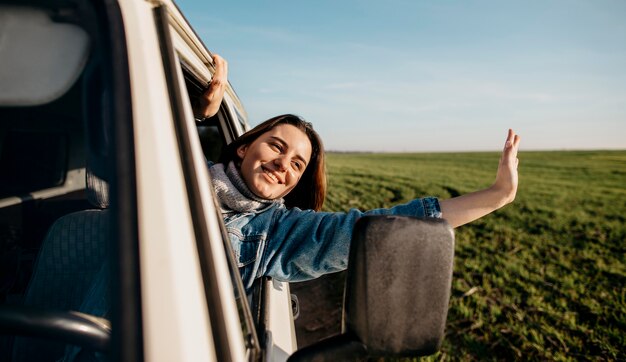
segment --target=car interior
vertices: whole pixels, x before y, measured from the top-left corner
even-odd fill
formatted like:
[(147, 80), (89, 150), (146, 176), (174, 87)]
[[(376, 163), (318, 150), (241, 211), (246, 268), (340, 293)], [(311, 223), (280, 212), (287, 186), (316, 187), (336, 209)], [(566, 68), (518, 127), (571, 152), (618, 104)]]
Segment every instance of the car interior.
[[(110, 116), (108, 76), (101, 48), (95, 10), (89, 7), (67, 7), (62, 3), (45, 6), (36, 1), (26, 4), (1, 4), (0, 25), (4, 38), (0, 45), (0, 78), (4, 85), (0, 93), (0, 303), (5, 306), (27, 306), (40, 309), (12, 311), (8, 318), (29, 318), (24, 324), (37, 324), (40, 328), (28, 337), (5, 334), (0, 337), (0, 360), (24, 361), (59, 358), (64, 354), (65, 344), (49, 340), (55, 332), (49, 328), (55, 319), (45, 311), (79, 311), (96, 274), (104, 270), (108, 235), (110, 228), (107, 207), (108, 188), (104, 180), (107, 166), (106, 140), (97, 134), (105, 128)], [(106, 321), (97, 321), (106, 330)], [(36, 318), (35, 311), (45, 313)]]
[[(95, 9), (87, 2), (50, 1), (0, 2), (0, 79), (3, 85), (0, 89), (0, 306), (33, 307), (38, 309), (9, 309), (0, 311), (0, 360), (28, 361), (57, 360), (65, 354), (67, 341), (101, 350), (108, 350), (110, 325), (106, 319), (108, 311), (106, 307), (92, 301), (106, 299), (107, 295), (92, 295), (107, 289), (94, 287), (93, 282), (102, 273), (109, 273), (107, 259), (112, 229), (108, 180), (113, 166), (111, 124), (114, 111), (111, 63)], [(224, 108), (217, 116), (196, 122), (203, 150), (208, 161), (217, 161), (225, 141), (223, 130)], [(85, 342), (70, 331), (64, 335), (53, 327), (62, 311), (66, 322), (74, 319), (94, 325), (90, 335)], [(185, 74), (187, 91), (191, 99), (198, 97), (205, 87), (190, 74)], [(85, 311), (106, 317), (102, 319), (76, 313), (69, 315), (64, 311)], [(50, 310), (52, 314), (38, 313)]]

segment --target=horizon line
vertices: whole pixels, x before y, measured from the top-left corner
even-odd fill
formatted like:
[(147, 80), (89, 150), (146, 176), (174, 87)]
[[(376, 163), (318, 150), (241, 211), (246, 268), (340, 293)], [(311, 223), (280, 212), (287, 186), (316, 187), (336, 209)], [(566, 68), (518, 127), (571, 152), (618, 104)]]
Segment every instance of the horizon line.
[[(502, 152), (502, 149), (492, 149), (490, 150), (430, 150), (398, 151), (370, 150), (371, 151), (359, 150), (325, 150), (325, 153), (330, 153), (347, 154), (352, 153), (373, 154), (377, 153), (384, 154), (398, 154), (421, 153), (485, 153)], [(534, 152), (626, 152), (626, 148), (622, 148), (586, 149), (568, 149), (565, 148), (561, 149), (530, 149), (528, 150), (522, 149), (518, 151), (519, 153)]]

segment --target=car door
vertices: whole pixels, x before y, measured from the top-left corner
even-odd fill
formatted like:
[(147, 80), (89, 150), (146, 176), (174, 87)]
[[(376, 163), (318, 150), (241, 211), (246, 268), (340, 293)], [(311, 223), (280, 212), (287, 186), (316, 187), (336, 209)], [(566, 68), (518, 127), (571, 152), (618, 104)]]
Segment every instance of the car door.
[[(213, 359), (222, 360), (245, 360), (255, 353), (246, 347), (246, 343), (253, 344), (254, 329), (243, 330), (239, 311), (245, 306), (245, 298), (236, 298), (232, 275), (220, 227), (220, 220), (212, 197), (206, 162), (197, 134), (190, 98), (186, 88), (185, 73), (207, 81), (210, 76), (208, 52), (190, 38), (193, 34), (173, 5), (165, 3), (151, 9), (154, 21), (160, 69), (154, 69), (154, 74), (163, 74), (166, 92), (165, 98), (148, 106), (150, 115), (138, 114), (135, 140), (137, 171), (140, 248), (142, 313), (144, 333), (144, 351), (149, 360)], [(143, 61), (139, 61), (137, 70), (130, 72), (141, 78)], [(147, 43), (144, 39), (137, 39), (137, 52)], [(138, 57), (151, 57), (144, 50)], [(137, 89), (137, 97), (141, 96), (142, 89)], [(133, 59), (133, 51), (129, 50), (129, 58)], [(154, 63), (156, 58), (144, 59)]]

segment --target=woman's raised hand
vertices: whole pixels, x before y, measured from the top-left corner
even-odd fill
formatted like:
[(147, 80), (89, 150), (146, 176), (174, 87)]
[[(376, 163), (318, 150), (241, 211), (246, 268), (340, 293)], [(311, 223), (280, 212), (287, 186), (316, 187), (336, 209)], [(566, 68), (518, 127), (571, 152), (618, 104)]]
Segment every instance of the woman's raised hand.
[(200, 112), (203, 117), (207, 118), (216, 114), (219, 109), (221, 103), (228, 83), (227, 77), (228, 73), (228, 65), (225, 59), (215, 53), (213, 56), (213, 63), (215, 67), (215, 72), (210, 82), (209, 87), (203, 94), (200, 100)]
[(518, 180), (518, 174), (517, 167), (519, 162), (517, 158), (520, 137), (511, 130), (509, 130), (508, 135), (503, 152), (500, 159), (495, 182), (488, 188), (474, 192), (449, 199), (444, 200), (440, 200), (440, 204), (443, 218), (447, 219), (451, 226), (456, 227), (468, 223), (492, 212), (513, 201), (517, 192)]
[(517, 191), (518, 183), (518, 169), (519, 160), (517, 157), (520, 140), (520, 137), (511, 129), (509, 129), (508, 134), (502, 154), (500, 159), (495, 182), (492, 187), (496, 191), (501, 195), (503, 205), (512, 202), (514, 199)]

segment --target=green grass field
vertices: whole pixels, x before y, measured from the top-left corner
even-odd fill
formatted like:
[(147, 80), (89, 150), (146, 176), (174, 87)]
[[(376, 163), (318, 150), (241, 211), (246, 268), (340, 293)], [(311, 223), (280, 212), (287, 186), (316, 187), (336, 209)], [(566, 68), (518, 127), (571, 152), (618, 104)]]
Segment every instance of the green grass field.
[[(626, 360), (626, 151), (520, 152), (520, 182), (517, 197), (514, 203), (473, 223), (456, 229), (455, 268), (445, 341), (440, 352), (430, 360)], [(371, 154), (344, 154), (328, 154), (329, 194), (325, 210), (340, 211), (350, 208), (368, 209), (389, 206), (427, 195), (447, 198), (489, 186), (495, 176), (499, 153)]]

